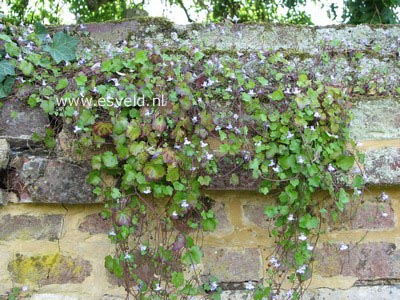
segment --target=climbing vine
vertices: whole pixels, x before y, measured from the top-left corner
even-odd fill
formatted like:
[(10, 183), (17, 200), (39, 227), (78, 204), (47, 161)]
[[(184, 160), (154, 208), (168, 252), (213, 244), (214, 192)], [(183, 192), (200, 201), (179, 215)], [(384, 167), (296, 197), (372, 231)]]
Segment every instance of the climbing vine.
[[(186, 299), (199, 294), (208, 299), (220, 299), (221, 289), (217, 278), (200, 277), (202, 232), (215, 230), (218, 222), (212, 209), (212, 201), (204, 195), (204, 189), (212, 187), (214, 178), (223, 176), (233, 186), (239, 185), (244, 175), (258, 181), (260, 193), (275, 199), (275, 205), (265, 207), (265, 215), (271, 222), (270, 233), (277, 245), (269, 258), (268, 277), (261, 282), (249, 282), (244, 286), (258, 299), (300, 299), (311, 275), (314, 248), (324, 221), (335, 219), (346, 207), (359, 198), (363, 190), (363, 175), (351, 172), (355, 162), (362, 162), (349, 135), (350, 113), (349, 96), (370, 92), (381, 93), (385, 90), (372, 78), (348, 78), (357, 88), (350, 91), (318, 75), (318, 70), (326, 65), (339, 42), (322, 43), (312, 69), (293, 63), (286, 54), (274, 51), (261, 51), (257, 53), (206, 51), (200, 45), (182, 46), (168, 50), (152, 44), (138, 46), (132, 41), (122, 41), (116, 45), (95, 44), (88, 38), (83, 25), (61, 32), (54, 32), (40, 25), (15, 26), (3, 18), (0, 33), (0, 97), (7, 101), (26, 101), (32, 108), (39, 107), (50, 116), (51, 123), (44, 136), (34, 135), (33, 139), (44, 144), (50, 151), (60, 151), (56, 141), (61, 130), (73, 137), (74, 143), (64, 155), (90, 157), (91, 169), (87, 181), (94, 186), (93, 192), (105, 201), (104, 216), (112, 220), (113, 228), (108, 237), (116, 246), (115, 254), (105, 257), (105, 267), (134, 299)], [(362, 53), (351, 53), (348, 58), (355, 65)], [(172, 37), (179, 42), (178, 34)]]

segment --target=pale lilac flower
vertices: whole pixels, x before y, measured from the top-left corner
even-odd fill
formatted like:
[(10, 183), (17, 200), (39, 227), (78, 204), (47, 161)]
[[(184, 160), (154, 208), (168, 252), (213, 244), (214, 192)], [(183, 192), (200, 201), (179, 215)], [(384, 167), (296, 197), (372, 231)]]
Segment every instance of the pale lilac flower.
[(316, 130), (314, 126), (310, 126), (310, 130), (313, 131), (315, 131)]
[(280, 266), (280, 264), (278, 260), (273, 256), (269, 261), (275, 268), (279, 268)]
[(315, 112), (314, 115), (315, 118), (319, 119), (321, 117), (319, 113), (317, 112)]
[(388, 213), (384, 212), (383, 213), (382, 211), (381, 216), (384, 218), (388, 217)]
[(241, 19), (235, 15), (232, 19), (233, 22), (236, 23)]
[(292, 134), (289, 130), (287, 134), (287, 139), (291, 139), (294, 135), (295, 134)]
[(171, 215), (171, 216), (173, 219), (177, 219), (178, 217), (178, 213), (175, 211), (173, 211)]
[(248, 290), (254, 290), (255, 288), (254, 284), (250, 281), (248, 282), (246, 282), (245, 285), (245, 289)]
[(147, 250), (147, 246), (146, 245), (142, 245), (141, 243), (140, 247), (140, 251), (143, 252)]
[(76, 126), (74, 126), (74, 128), (73, 132), (76, 133), (77, 133), (82, 130), (80, 127)]
[(333, 172), (337, 170), (330, 164), (328, 164), (328, 170), (329, 172)]
[(274, 160), (270, 160), (270, 162), (268, 166), (272, 167), (275, 166), (275, 161)]
[(257, 148), (258, 147), (262, 145), (262, 141), (257, 141), (259, 142), (255, 142), (254, 144)]
[(203, 141), (200, 141), (200, 145), (202, 149), (203, 148), (209, 145), (207, 144), (209, 143), (204, 143)]
[(233, 117), (236, 121), (239, 117), (236, 113), (233, 115)]
[(294, 221), (295, 219), (293, 215), (294, 214), (289, 214), (289, 216), (287, 218), (288, 221)]
[(256, 95), (256, 94), (253, 89), (251, 89), (248, 94), (252, 97)]
[(299, 237), (297, 238), (302, 241), (308, 240), (307, 239), (307, 237), (303, 234), (305, 233), (301, 233)]
[(167, 82), (169, 82), (173, 81), (173, 79), (170, 75), (169, 77), (168, 75)]
[(214, 281), (212, 282), (211, 282), (210, 286), (210, 290), (213, 291), (214, 291), (218, 288), (218, 284)]
[(314, 247), (311, 245), (307, 243), (307, 250), (312, 251), (313, 251)]
[(307, 268), (307, 265), (303, 265), (298, 268), (300, 269), (297, 269), (296, 273), (300, 274), (304, 274)]
[(115, 86), (118, 87), (120, 85), (118, 79), (116, 78), (111, 78), (110, 81), (113, 81)]
[(206, 159), (209, 160), (213, 159), (213, 154), (207, 153), (206, 154)]
[(112, 230), (109, 232), (109, 236), (116, 236), (116, 234), (114, 230)]
[(340, 243), (339, 251), (340, 249), (340, 251), (344, 251), (348, 249), (349, 248), (348, 245), (344, 244), (345, 243)]
[(215, 131), (217, 131), (221, 130), (221, 128), (218, 124), (215, 128)]
[(155, 288), (154, 291), (158, 292), (162, 290), (162, 288), (159, 283), (157, 283)]
[(145, 194), (150, 194), (151, 192), (151, 188), (150, 187), (146, 187), (146, 189), (142, 192)]
[(232, 92), (232, 90), (231, 86), (228, 86), (226, 89), (227, 92)]
[(74, 110), (73, 114), (75, 117), (79, 116), (79, 112), (76, 110)]
[(184, 141), (184, 145), (190, 145), (191, 143), (185, 136)]
[(193, 116), (192, 119), (192, 123), (197, 123), (198, 119), (197, 116)]
[(181, 205), (182, 208), (186, 208), (189, 207), (189, 203), (188, 205), (187, 200), (183, 199), (185, 200), (182, 200)]
[(101, 67), (101, 63), (99, 62), (96, 63), (91, 66), (92, 71), (93, 70)]
[(274, 172), (279, 173), (280, 171), (280, 167), (278, 164), (277, 166), (272, 168)]
[(389, 196), (384, 192), (383, 191), (381, 195), (382, 201), (387, 201), (389, 198)]
[(300, 156), (297, 158), (297, 162), (300, 164), (304, 164), (305, 161), (304, 160), (302, 156)]
[(126, 253), (124, 257), (125, 260), (129, 260), (133, 257), (128, 253)]

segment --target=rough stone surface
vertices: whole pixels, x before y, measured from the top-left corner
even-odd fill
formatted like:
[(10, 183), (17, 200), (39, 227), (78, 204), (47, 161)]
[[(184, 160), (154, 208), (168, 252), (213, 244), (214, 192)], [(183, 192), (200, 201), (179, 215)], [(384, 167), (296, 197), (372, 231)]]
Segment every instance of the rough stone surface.
[(92, 187), (86, 181), (88, 171), (87, 169), (71, 163), (42, 157), (29, 156), (25, 156), (14, 159), (14, 165), (16, 170), (10, 174), (11, 189), (18, 192), (21, 202), (56, 203), (92, 203), (97, 201), (92, 192)]
[(382, 100), (377, 99), (373, 99), (366, 101), (359, 101), (352, 109), (353, 115), (351, 130), (351, 136), (359, 140), (388, 139), (400, 139), (400, 102), (393, 99), (380, 99)]
[(216, 202), (213, 206), (213, 210), (215, 213), (217, 221), (218, 219), (218, 224), (216, 230), (216, 231), (212, 232), (217, 234), (221, 232), (221, 233), (225, 233), (229, 232), (233, 230), (232, 226), (229, 221), (226, 212), (226, 204), (221, 202)]
[(392, 286), (390, 285), (388, 286), (379, 286), (359, 287), (355, 287), (345, 290), (339, 290), (341, 289), (334, 290), (325, 288), (307, 292), (303, 300), (369, 300), (389, 300), (400, 299), (400, 286), (396, 285)]
[(10, 240), (19, 239), (26, 240), (30, 239), (41, 240), (57, 240), (61, 233), (63, 221), (63, 215), (48, 215), (44, 216), (18, 215), (12, 216), (8, 214), (0, 217), (0, 240)]
[(101, 215), (101, 213), (97, 213), (86, 216), (82, 223), (79, 226), (79, 230), (85, 232), (87, 232), (91, 234), (108, 234), (112, 228), (112, 226), (110, 220), (108, 220), (104, 219)]
[(124, 22), (110, 22), (98, 24), (87, 24), (85, 29), (91, 33), (94, 38), (99, 40), (103, 39), (112, 43), (129, 38), (133, 34), (131, 38), (139, 42), (163, 43), (166, 47), (176, 47), (176, 43), (172, 34), (174, 32), (179, 36), (181, 44), (192, 44), (198, 42), (206, 48), (222, 50), (232, 49), (243, 50), (291, 50), (291, 49), (313, 53), (317, 41), (327, 41), (327, 39), (336, 39), (345, 41), (338, 46), (341, 49), (368, 50), (379, 45), (383, 54), (391, 51), (393, 42), (396, 46), (397, 39), (400, 34), (400, 28), (396, 27), (372, 26), (364, 25), (343, 27), (339, 26), (320, 27), (302, 26), (259, 24), (234, 24), (227, 26), (223, 24), (212, 24), (176, 25), (164, 19), (152, 18), (142, 19), (128, 20)]
[(339, 275), (356, 277), (360, 279), (370, 280), (378, 278), (392, 278), (400, 275), (399, 264), (399, 255), (396, 249), (396, 245), (392, 243), (380, 242), (381, 243), (350, 244), (348, 250), (340, 251), (340, 245), (336, 244), (324, 244), (322, 248), (317, 250), (316, 259), (316, 272), (322, 276), (329, 277)]
[[(302, 300), (379, 300), (389, 300), (400, 299), (400, 285), (384, 285), (383, 286), (353, 287), (345, 290), (341, 289), (331, 290), (333, 289), (324, 288), (313, 290), (308, 290), (303, 297)], [(221, 300), (249, 300), (253, 299), (252, 294), (247, 291), (236, 291), (224, 291), (221, 296)]]
[(6, 168), (8, 164), (10, 152), (10, 146), (7, 141), (6, 139), (0, 139), (0, 170)]
[(0, 206), (3, 206), (7, 205), (8, 201), (7, 200), (6, 191), (2, 189), (0, 189)]
[(395, 224), (394, 218), (395, 218), (394, 212), (390, 204), (391, 203), (375, 203), (367, 202), (360, 205), (357, 210), (355, 215), (352, 219), (351, 224), (351, 229), (368, 229), (372, 230), (381, 229), (386, 229), (393, 228)]
[(204, 269), (203, 276), (214, 275), (222, 282), (242, 282), (252, 280), (258, 281), (262, 276), (262, 272), (261, 268), (262, 264), (262, 257), (259, 249), (251, 248), (234, 249), (230, 248), (222, 248), (208, 247), (203, 249), (204, 257)]
[(248, 222), (254, 225), (258, 226), (262, 228), (267, 229), (269, 228), (270, 224), (267, 220), (267, 219), (264, 213), (265, 205), (266, 204), (258, 203), (250, 203), (252, 204), (247, 204), (243, 206), (244, 215)]
[(375, 230), (392, 229), (395, 225), (395, 214), (390, 202), (383, 202), (379, 203), (375, 201), (366, 201), (356, 206), (355, 205), (348, 207), (339, 215), (339, 219), (335, 222), (329, 220), (328, 225), (329, 231), (338, 230), (350, 230), (354, 229)]
[(82, 283), (86, 277), (90, 276), (92, 269), (92, 267), (89, 261), (79, 258), (74, 258), (57, 253), (48, 255), (32, 256), (30, 257), (19, 254), (18, 253), (16, 259), (9, 263), (8, 268), (15, 282), (23, 284), (44, 285), (55, 284), (78, 283)]
[(386, 149), (373, 150), (365, 152), (365, 168), (366, 182), (372, 184), (400, 184), (400, 148), (384, 148)]
[(35, 294), (30, 297), (30, 300), (83, 300), (83, 298), (78, 296), (73, 296), (61, 295), (45, 293), (43, 294)]
[(44, 137), (45, 133), (45, 128), (49, 123), (48, 116), (39, 108), (32, 108), (20, 101), (14, 99), (10, 101), (6, 101), (0, 111), (0, 138), (5, 139), (10, 143), (11, 147), (26, 147), (34, 144), (31, 138), (32, 134), (36, 133), (40, 136)]

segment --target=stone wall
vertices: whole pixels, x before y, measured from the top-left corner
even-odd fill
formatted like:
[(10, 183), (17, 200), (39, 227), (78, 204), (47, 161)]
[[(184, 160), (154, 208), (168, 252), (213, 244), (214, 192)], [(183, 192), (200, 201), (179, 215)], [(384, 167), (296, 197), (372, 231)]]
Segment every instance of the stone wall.
[[(156, 43), (172, 50), (176, 45), (174, 36), (178, 35), (181, 43), (201, 43), (210, 50), (227, 51), (280, 51), (305, 68), (319, 54), (314, 51), (316, 44), (337, 38), (344, 41), (324, 71), (316, 76), (330, 76), (338, 85), (345, 76), (357, 76), (358, 72), (366, 72), (378, 77), (391, 92), (382, 97), (372, 94), (354, 100), (351, 109), (354, 115), (351, 132), (366, 157), (364, 168), (367, 184), (364, 201), (358, 208), (357, 215), (338, 224), (327, 224), (318, 244), (312, 280), (305, 299), (400, 299), (400, 225), (398, 221), (400, 213), (400, 102), (395, 90), (398, 85), (400, 73), (399, 63), (400, 27), (343, 26), (318, 28), (263, 25), (211, 25), (175, 26), (163, 20), (145, 20), (120, 23), (89, 24), (87, 29), (96, 41), (114, 44), (120, 40), (129, 39), (139, 44)], [(49, 120), (40, 109), (31, 109), (19, 101), (12, 100), (4, 103), (0, 111), (0, 215), (0, 296), (14, 286), (26, 286), (31, 299), (100, 300), (125, 299), (124, 292), (107, 273), (104, 267), (104, 257), (114, 251), (108, 237), (111, 225), (101, 218), (102, 200), (94, 197), (86, 180), (88, 168), (84, 162), (77, 162), (61, 155), (70, 141), (70, 133), (64, 130), (57, 135), (57, 155), (47, 153), (31, 139), (34, 132), (43, 134)], [(268, 256), (273, 246), (268, 230), (269, 226), (263, 214), (263, 208), (269, 200), (255, 192), (255, 183), (245, 179), (239, 187), (229, 187), (221, 178), (214, 178), (213, 189), (205, 192), (213, 201), (219, 222), (216, 232), (205, 234), (202, 275), (215, 274), (223, 283), (225, 299), (246, 299), (243, 282), (257, 281), (264, 277), (268, 268)], [(353, 50), (362, 51), (364, 55), (359, 68), (348, 62), (346, 53)], [(339, 250), (344, 243), (349, 249)], [(379, 45), (381, 50), (370, 51)]]

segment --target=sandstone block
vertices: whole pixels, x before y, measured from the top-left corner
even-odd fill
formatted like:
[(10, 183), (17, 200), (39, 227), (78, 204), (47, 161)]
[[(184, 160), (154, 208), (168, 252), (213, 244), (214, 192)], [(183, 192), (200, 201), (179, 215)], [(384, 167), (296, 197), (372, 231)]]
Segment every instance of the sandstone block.
[(209, 275), (215, 276), (222, 282), (242, 282), (252, 280), (257, 281), (261, 279), (262, 275), (262, 258), (260, 250), (255, 248), (244, 248), (240, 249), (207, 247), (203, 249), (204, 255), (203, 261), (204, 267), (203, 276), (207, 277)]
[(50, 215), (42, 216), (20, 215), (12, 216), (8, 214), (6, 215), (0, 216), (0, 240), (11, 240), (18, 239), (27, 240), (31, 239), (40, 240), (49, 240), (51, 241), (59, 239), (61, 234), (63, 219), (63, 215)]
[(23, 284), (44, 285), (55, 284), (78, 283), (82, 283), (91, 273), (92, 267), (89, 261), (79, 258), (74, 258), (57, 253), (55, 254), (32, 256), (29, 257), (24, 255), (18, 254), (15, 260), (11, 261), (8, 266), (8, 270), (12, 275), (14, 281)]

